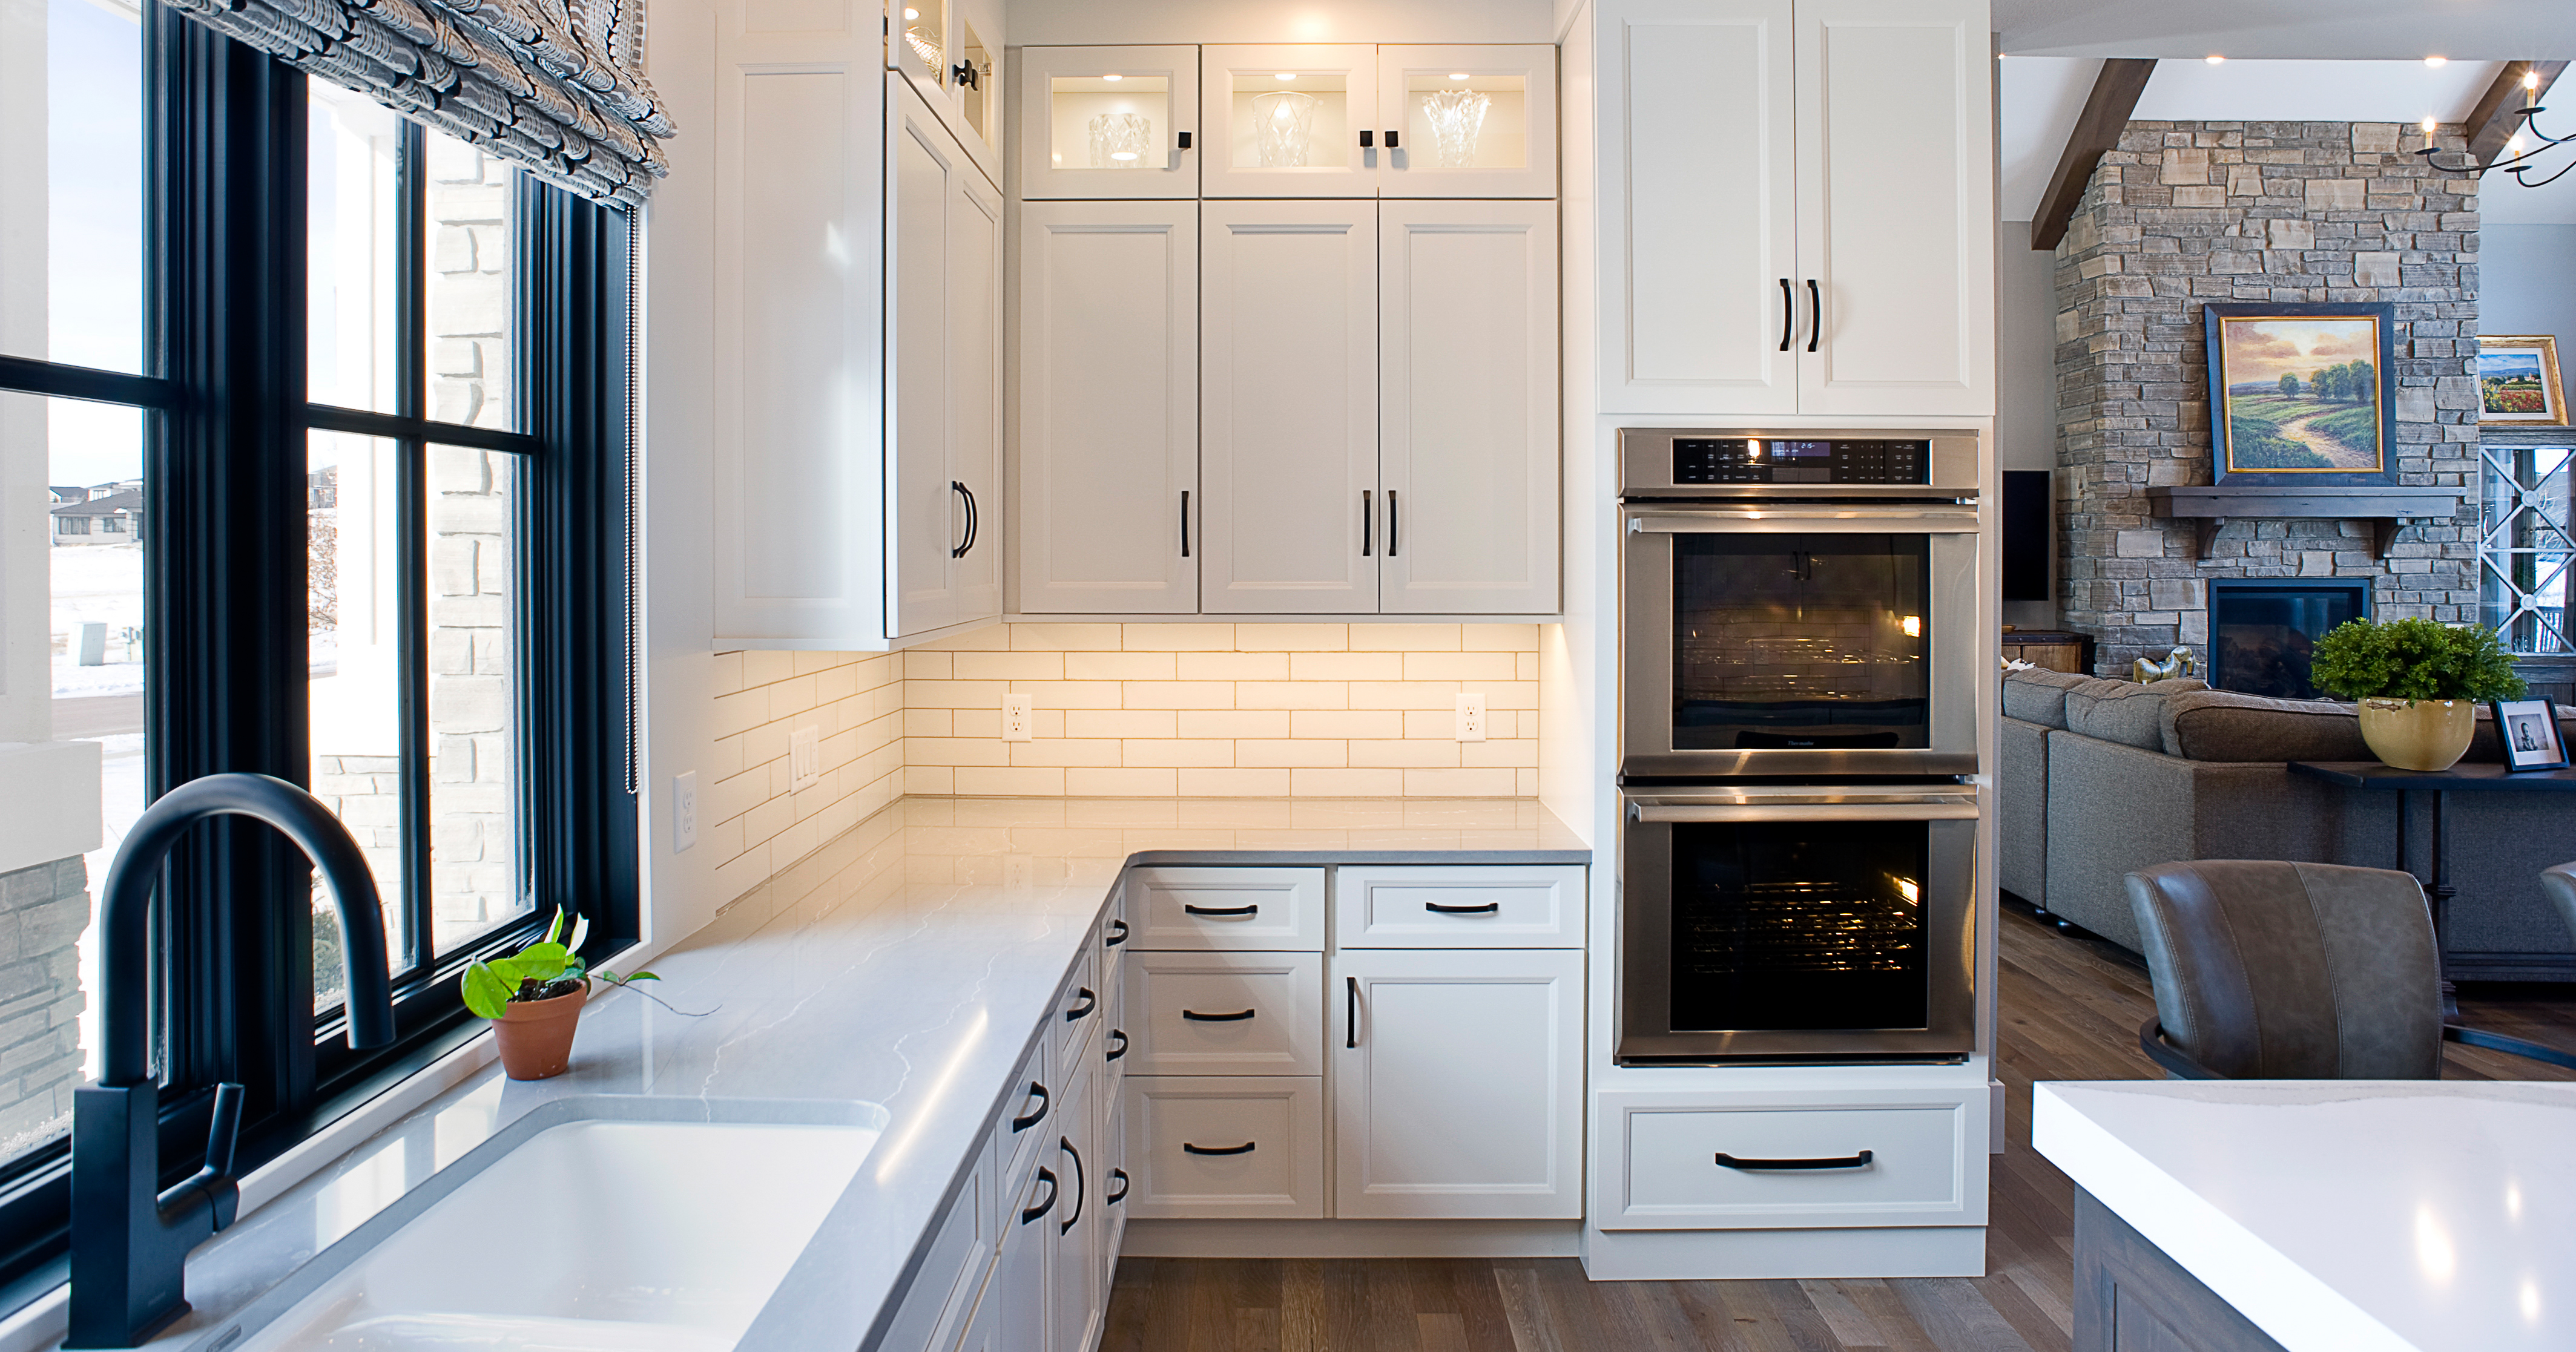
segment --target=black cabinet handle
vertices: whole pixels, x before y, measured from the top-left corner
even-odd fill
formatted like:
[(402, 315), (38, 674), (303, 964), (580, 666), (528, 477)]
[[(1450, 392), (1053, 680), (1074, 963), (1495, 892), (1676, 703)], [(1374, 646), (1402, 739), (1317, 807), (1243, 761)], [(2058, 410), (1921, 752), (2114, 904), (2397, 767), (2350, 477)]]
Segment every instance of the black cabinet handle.
[(1032, 1080), (1030, 1084), (1029, 1096), (1038, 1099), (1038, 1107), (1033, 1113), (1013, 1118), (1010, 1129), (1015, 1133), (1021, 1132), (1042, 1122), (1048, 1114), (1051, 1104), (1051, 1095), (1043, 1083)]
[(1111, 1172), (1111, 1178), (1119, 1184), (1118, 1190), (1104, 1198), (1105, 1204), (1114, 1205), (1122, 1203), (1127, 1197), (1133, 1184), (1124, 1168), (1114, 1168)]
[(1020, 1213), (1020, 1224), (1033, 1223), (1048, 1213), (1056, 1204), (1060, 1190), (1057, 1177), (1052, 1171), (1041, 1167), (1036, 1176), (1047, 1183), (1048, 1189), (1046, 1200), (1038, 1205), (1023, 1209)]
[(1386, 148), (1390, 150), (1399, 148), (1399, 129), (1389, 129), (1385, 132), (1384, 143)]
[(1783, 294), (1783, 325), (1778, 347), (1781, 352), (1791, 352), (1794, 339), (1794, 324), (1796, 305), (1794, 289), (1790, 278), (1779, 278), (1779, 284)]
[(1498, 902), (1491, 902), (1480, 905), (1445, 905), (1437, 903), (1425, 902), (1426, 911), (1439, 914), (1459, 915), (1482, 914), (1497, 914), (1500, 908)]
[(1080, 1219), (1087, 1194), (1087, 1180), (1083, 1163), (1078, 1150), (1068, 1137), (1060, 1137), (1060, 1149), (1072, 1159), (1075, 1178), (1075, 1198), (1071, 1212), (1059, 1225), (1059, 1234), (1068, 1233)]
[(1373, 493), (1369, 490), (1362, 490), (1362, 557), (1369, 557), (1372, 553), (1373, 529)]
[(1192, 135), (1190, 131), (1183, 130), (1176, 133), (1176, 148), (1185, 151), (1192, 148)]
[(1356, 976), (1346, 976), (1346, 1048), (1356, 1049), (1357, 1044), (1356, 1037), (1358, 1013), (1359, 983)]
[(1744, 1171), (1813, 1170), (1855, 1169), (1869, 1166), (1874, 1156), (1874, 1151), (1863, 1150), (1849, 1157), (1744, 1159), (1719, 1151), (1715, 1156), (1715, 1163), (1723, 1167)]
[[(952, 559), (961, 558), (970, 546), (972, 538), (972, 512), (971, 504), (968, 508), (968, 521), (961, 533), (959, 543), (953, 546), (950, 552)], [(958, 481), (952, 481), (950, 488), (966, 502), (972, 504), (964, 484)]]
[(1128, 1035), (1118, 1029), (1112, 1029), (1109, 1036), (1115, 1040), (1115, 1046), (1106, 1052), (1105, 1061), (1114, 1062), (1122, 1058), (1129, 1051), (1130, 1041)]
[(1255, 1149), (1257, 1142), (1247, 1142), (1239, 1146), (1218, 1148), (1203, 1147), (1190, 1143), (1184, 1142), (1182, 1148), (1185, 1153), (1203, 1156), (1232, 1156), (1250, 1153)]
[(1399, 549), (1398, 492), (1390, 488), (1387, 492), (1388, 502), (1388, 535), (1386, 555), (1390, 558), (1397, 557)]
[(1104, 947), (1115, 947), (1124, 943), (1130, 937), (1130, 927), (1123, 918), (1113, 918), (1110, 923), (1114, 928), (1104, 939)]
[(1373, 131), (1369, 129), (1364, 129), (1359, 132), (1359, 143), (1362, 148), (1373, 148)]
[(970, 63), (961, 63), (951, 69), (951, 75), (956, 84), (969, 88), (980, 88), (980, 73), (976, 67)]
[(1258, 908), (1257, 904), (1253, 904), (1236, 907), (1203, 907), (1185, 903), (1184, 910), (1186, 914), (1198, 916), (1223, 917), (1245, 917), (1257, 914)]
[(1186, 558), (1191, 555), (1190, 536), (1190, 490), (1181, 490), (1180, 495), (1180, 556)]
[(1233, 1022), (1254, 1019), (1257, 1010), (1248, 1008), (1237, 1012), (1217, 1014), (1207, 1014), (1185, 1009), (1180, 1012), (1185, 1020), (1204, 1022)]
[(980, 540), (980, 506), (970, 487), (964, 488), (968, 516), (967, 523), (967, 537), (963, 551), (971, 551)]
[(1098, 1004), (1098, 998), (1095, 992), (1087, 987), (1077, 987), (1077, 996), (1080, 1003), (1078, 1008), (1068, 1008), (1064, 1014), (1065, 1021), (1074, 1023), (1096, 1011)]
[(1810, 353), (1818, 351), (1822, 320), (1821, 295), (1818, 282), (1811, 277), (1806, 282), (1810, 303), (1810, 337), (1805, 349)]

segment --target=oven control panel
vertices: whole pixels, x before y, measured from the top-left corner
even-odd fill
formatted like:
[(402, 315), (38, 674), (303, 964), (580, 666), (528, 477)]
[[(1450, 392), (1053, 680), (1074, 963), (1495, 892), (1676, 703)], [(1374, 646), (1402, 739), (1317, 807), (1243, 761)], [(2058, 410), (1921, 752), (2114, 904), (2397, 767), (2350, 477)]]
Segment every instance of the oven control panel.
[(1673, 485), (1774, 484), (1927, 484), (1931, 445), (1929, 440), (1737, 438), (1675, 437), (1671, 443)]

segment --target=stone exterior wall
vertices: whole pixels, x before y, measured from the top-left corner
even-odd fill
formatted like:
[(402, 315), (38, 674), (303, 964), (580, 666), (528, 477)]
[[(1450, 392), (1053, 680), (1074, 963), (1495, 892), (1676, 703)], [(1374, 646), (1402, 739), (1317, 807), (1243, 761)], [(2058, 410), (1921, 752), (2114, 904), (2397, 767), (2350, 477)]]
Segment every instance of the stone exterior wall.
[[(2475, 181), (2440, 176), (2421, 164), (2420, 134), (2391, 123), (2134, 122), (2096, 172), (2056, 254), (2059, 536), (2065, 625), (2097, 636), (2097, 672), (2125, 676), (2133, 659), (2183, 645), (2208, 652), (2208, 577), (2370, 576), (2375, 615), (2476, 620), (2477, 204)], [(2231, 521), (2197, 562), (2192, 524), (2150, 516), (2147, 488), (2212, 482), (2203, 305), (2212, 302), (2394, 302), (2394, 456), (2403, 484), (2465, 488), (2464, 510), (2453, 522), (2407, 527), (2385, 561), (2373, 558), (2366, 521)], [(2461, 129), (2444, 127), (2443, 144), (2457, 148)]]
[(0, 875), (0, 1158), (14, 1158), (28, 1148), (68, 1132), (74, 1090), (83, 1076), (77, 1022), (86, 1002), (79, 978), (78, 944), (91, 914), (84, 859), (74, 856)]

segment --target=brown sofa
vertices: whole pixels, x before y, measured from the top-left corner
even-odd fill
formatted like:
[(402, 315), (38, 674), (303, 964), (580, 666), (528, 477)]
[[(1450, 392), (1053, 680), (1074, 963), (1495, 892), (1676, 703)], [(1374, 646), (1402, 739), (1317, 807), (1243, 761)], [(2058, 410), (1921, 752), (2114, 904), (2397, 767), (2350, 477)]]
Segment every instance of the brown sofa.
[[(2027, 670), (2005, 678), (1997, 780), (2000, 840), (1997, 878), (2003, 890), (2134, 951), (2141, 945), (2121, 881), (2129, 871), (2178, 860), (2248, 858), (2390, 867), (2395, 863), (2396, 795), (2349, 792), (2287, 771), (2288, 760), (2371, 760), (2352, 705), (2273, 700), (2208, 689), (2196, 680), (2135, 684)], [(2448, 863), (2454, 898), (2445, 925), (2445, 964), (2456, 979), (2576, 981), (2576, 940), (2542, 894), (2540, 871), (2576, 855), (2576, 796), (2456, 794), (2449, 799)], [(2409, 857), (2420, 876), (2428, 870), (2431, 814), (2418, 794)], [(2502, 758), (2484, 711), (2468, 760)], [(2560, 707), (2561, 731), (2576, 740), (2576, 709)]]

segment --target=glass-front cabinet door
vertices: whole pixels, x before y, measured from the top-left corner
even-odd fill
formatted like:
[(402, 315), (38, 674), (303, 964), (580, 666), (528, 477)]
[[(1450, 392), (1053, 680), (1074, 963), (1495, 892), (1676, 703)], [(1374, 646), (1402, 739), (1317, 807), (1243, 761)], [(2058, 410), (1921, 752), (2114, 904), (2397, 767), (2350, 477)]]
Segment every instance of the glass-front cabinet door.
[(1199, 104), (1199, 52), (1194, 46), (1100, 47), (1026, 48), (1020, 52), (1021, 112), (1021, 196), (1027, 200), (1108, 199), (1187, 199), (1200, 195), (1200, 153), (1195, 142)]
[(1204, 116), (1211, 144), (1203, 174), (1203, 195), (1210, 198), (1376, 198), (1386, 128), (1379, 109), (1376, 47), (1368, 45), (1211, 45), (1203, 48)]
[(902, 74), (934, 109), (995, 186), (1002, 182), (1000, 118), (1002, 105), (1000, 5), (992, 0), (887, 0), (887, 68)]
[(1550, 198), (1556, 194), (1555, 47), (1538, 45), (1386, 46), (1378, 49), (1380, 141), (1386, 148), (1379, 193), (1388, 198)]

